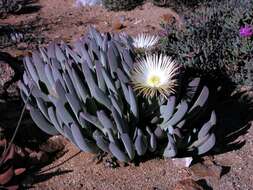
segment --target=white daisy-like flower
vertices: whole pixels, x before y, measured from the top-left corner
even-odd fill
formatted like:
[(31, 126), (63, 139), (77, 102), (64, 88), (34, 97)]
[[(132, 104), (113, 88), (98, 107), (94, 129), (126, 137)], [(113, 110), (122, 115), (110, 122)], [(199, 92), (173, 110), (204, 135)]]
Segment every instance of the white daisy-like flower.
[(158, 36), (154, 36), (142, 33), (143, 34), (140, 34), (133, 38), (133, 44), (135, 48), (146, 49), (150, 48), (157, 44), (159, 40), (159, 37)]
[(160, 94), (166, 98), (172, 93), (175, 92), (178, 82), (177, 77), (179, 73), (180, 66), (170, 57), (163, 55), (153, 54), (155, 55), (148, 55), (144, 58), (141, 59), (135, 64), (131, 74), (132, 74), (131, 79), (133, 85), (133, 89), (140, 95), (141, 94), (145, 97), (152, 97)]

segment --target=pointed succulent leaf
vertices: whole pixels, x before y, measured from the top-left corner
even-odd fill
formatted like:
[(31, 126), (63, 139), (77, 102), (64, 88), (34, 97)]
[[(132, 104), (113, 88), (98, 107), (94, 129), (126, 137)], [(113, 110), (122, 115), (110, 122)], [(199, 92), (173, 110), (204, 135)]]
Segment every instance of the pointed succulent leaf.
[(61, 64), (61, 65), (65, 64), (66, 60), (66, 57), (61, 48), (56, 44), (55, 45), (55, 54), (57, 59)]
[(192, 80), (188, 85), (187, 92), (188, 102), (190, 102), (194, 97), (198, 89), (200, 82), (200, 78), (196, 78)]
[(121, 139), (124, 145), (126, 151), (130, 159), (130, 160), (134, 159), (135, 153), (135, 151), (133, 143), (131, 139), (132, 138), (130, 138), (128, 133), (124, 133), (120, 135), (121, 137)]
[(54, 126), (61, 135), (64, 135), (64, 132), (61, 126), (61, 125), (58, 120), (56, 114), (56, 112), (53, 106), (52, 106), (48, 108), (48, 113), (50, 120)]
[(168, 126), (173, 126), (180, 122), (183, 118), (187, 112), (188, 108), (188, 103), (187, 105), (186, 101), (181, 101), (181, 102), (177, 108), (177, 110), (173, 116), (172, 115), (171, 119), (164, 124), (165, 128), (170, 127)]
[(31, 76), (34, 82), (35, 80), (36, 84), (38, 84), (39, 78), (37, 71), (35, 67), (32, 63), (30, 57), (25, 57), (24, 60), (25, 60), (25, 64), (29, 72), (29, 73)]
[(47, 50), (47, 54), (49, 58), (56, 58), (55, 49), (55, 42), (51, 42), (48, 46)]
[(29, 96), (29, 92), (28, 91), (29, 89), (25, 86), (23, 82), (19, 81), (18, 84), (19, 89), (21, 89), (26, 96)]
[(58, 96), (62, 102), (66, 102), (67, 101), (65, 96), (66, 92), (62, 85), (62, 84), (58, 78), (55, 83), (55, 90)]
[(109, 33), (106, 33), (105, 37), (103, 39), (102, 46), (102, 50), (105, 52), (109, 51), (108, 50), (108, 41), (110, 38), (109, 34), (110, 35)]
[(211, 122), (207, 121), (209, 122), (207, 122), (203, 125), (198, 133), (198, 138), (200, 139), (206, 136), (209, 132), (212, 127)]
[(122, 64), (123, 69), (128, 76), (129, 77), (131, 77), (131, 73), (130, 73), (132, 69), (124, 62)]
[(46, 49), (44, 47), (40, 47), (39, 50), (40, 53), (42, 57), (44, 62), (48, 62), (49, 61), (49, 57), (48, 57)]
[(109, 109), (110, 109), (111, 105), (111, 103), (109, 99), (102, 90), (100, 90), (96, 84), (89, 68), (88, 69), (88, 65), (85, 63), (82, 64), (83, 68), (82, 66), (84, 72), (85, 78), (88, 84), (89, 89), (93, 97), (99, 102), (105, 106)]
[(51, 66), (49, 64), (45, 64), (44, 69), (44, 71), (46, 75), (50, 85), (49, 84), (48, 89), (52, 88), (53, 87), (55, 82), (52, 71)]
[(86, 100), (89, 96), (88, 92), (86, 88), (81, 79), (75, 70), (76, 69), (72, 69), (73, 79), (74, 77), (74, 83), (77, 87), (79, 96), (83, 101), (85, 104), (86, 102)]
[(43, 100), (43, 99), (38, 97), (37, 99), (36, 97), (36, 101), (38, 106), (40, 110), (43, 114), (46, 119), (50, 121), (48, 113), (47, 109), (48, 111), (48, 109)]
[(127, 103), (130, 104), (130, 98), (127, 86), (125, 86), (127, 85), (122, 82), (121, 83), (122, 91), (123, 91), (124, 97)]
[(76, 142), (74, 138), (71, 130), (69, 126), (63, 125), (64, 136), (66, 136), (76, 147), (80, 149)]
[(116, 71), (118, 67), (118, 66), (117, 58), (113, 50), (113, 47), (109, 47), (107, 53), (109, 65), (111, 73), (117, 72)]
[(81, 58), (77, 55), (77, 53), (73, 51), (73, 50), (68, 47), (68, 45), (64, 44), (63, 45), (63, 46), (65, 50), (66, 54), (69, 59), (72, 58), (75, 62), (76, 64), (81, 62)]
[(128, 87), (129, 94), (130, 104), (130, 108), (133, 114), (137, 119), (138, 117), (138, 109), (135, 95), (134, 94), (133, 90), (129, 85)]
[(59, 115), (64, 122), (67, 126), (71, 123), (75, 123), (74, 119), (69, 112), (70, 111), (65, 108), (65, 104), (67, 104), (65, 101), (65, 103), (61, 101), (63, 100), (57, 100), (55, 105), (56, 107), (56, 109), (59, 114)]
[(95, 140), (97, 145), (102, 151), (110, 153), (108, 152), (110, 152), (109, 147), (109, 141), (104, 137), (103, 132), (102, 134), (99, 130), (95, 130), (92, 135), (93, 139)]
[(109, 144), (109, 148), (113, 155), (119, 160), (125, 162), (129, 162), (130, 159), (129, 158), (126, 153), (122, 151), (119, 147), (119, 146), (112, 142)]
[(124, 83), (128, 83), (129, 81), (129, 79), (120, 68), (117, 68), (116, 72), (118, 77), (120, 81)]
[(177, 149), (175, 143), (175, 142), (172, 136), (168, 133), (167, 135), (168, 137), (168, 142), (167, 146), (164, 151), (163, 156), (166, 157), (170, 157), (168, 158), (175, 157), (177, 154)]
[(212, 133), (206, 140), (204, 143), (197, 147), (198, 153), (198, 155), (201, 155), (208, 152), (209, 151), (213, 148), (216, 142), (216, 138), (214, 134)]
[(96, 69), (96, 74), (97, 78), (98, 86), (103, 92), (106, 92), (106, 87), (104, 79), (102, 73), (102, 66), (98, 60), (95, 65)]
[(39, 110), (35, 108), (31, 108), (30, 111), (31, 116), (33, 120), (40, 129), (45, 132), (51, 135), (56, 135), (60, 133), (55, 129), (53, 125), (52, 126)]
[(98, 119), (103, 126), (108, 129), (114, 129), (113, 123), (111, 121), (107, 116), (105, 112), (102, 110), (98, 111), (97, 110), (97, 115)]
[(124, 60), (127, 64), (129, 68), (133, 68), (133, 59), (132, 58), (129, 50), (124, 49), (123, 52), (123, 56)]
[(76, 125), (72, 123), (70, 129), (71, 127), (71, 131), (74, 139), (76, 143), (81, 150), (85, 152), (96, 153), (98, 153), (99, 149), (97, 147), (93, 142), (89, 140), (85, 137), (84, 136), (81, 131), (79, 127)]
[(139, 130), (138, 128), (137, 132), (137, 136), (134, 143), (135, 147), (136, 150), (138, 155), (141, 156), (145, 154), (147, 150), (148, 146), (148, 143), (147, 138), (143, 133), (140, 128)]
[(49, 101), (48, 96), (41, 91), (37, 86), (33, 85), (34, 86), (30, 87), (31, 93), (34, 97), (38, 97), (43, 99), (45, 101)]
[(216, 125), (217, 119), (215, 111), (213, 110), (211, 114), (211, 117), (209, 122), (210, 122), (212, 126)]
[(150, 129), (149, 127), (146, 127), (146, 131), (148, 132), (149, 136), (149, 144), (148, 148), (150, 152), (154, 152), (157, 148), (157, 139), (155, 135)]
[(95, 126), (101, 130), (103, 130), (103, 126), (102, 125), (96, 116), (94, 116), (85, 111), (83, 111), (80, 113), (80, 117), (81, 117)]
[(193, 112), (195, 108), (196, 109), (199, 108), (200, 106), (200, 108), (204, 106), (208, 98), (209, 94), (209, 89), (205, 86), (204, 86), (199, 96), (191, 108), (190, 108), (189, 112)]
[[(86, 62), (89, 68), (92, 69), (93, 69), (93, 65), (92, 60), (87, 50), (85, 49), (87, 48), (84, 48), (81, 41), (77, 41), (75, 44), (76, 49), (80, 50), (81, 52), (82, 59), (81, 60), (82, 62)], [(84, 45), (88, 47), (88, 45), (86, 44)]]
[(50, 59), (51, 61), (51, 66), (55, 68), (57, 70), (63, 70), (64, 66), (63, 68), (61, 64), (56, 58), (52, 58)]
[(105, 70), (106, 69), (102, 68), (102, 74), (107, 87), (107, 88), (116, 94), (117, 94), (117, 91), (114, 84), (112, 79)]
[(121, 134), (126, 133), (128, 133), (129, 130), (128, 129), (126, 126), (125, 122), (124, 122), (123, 118), (121, 118), (119, 114), (113, 106), (111, 109), (113, 118), (116, 124), (118, 132)]
[(120, 106), (119, 104), (121, 103), (118, 101), (117, 101), (113, 95), (111, 95), (109, 96), (113, 106), (117, 111), (120, 116), (121, 117), (122, 117), (122, 113), (123, 107), (122, 102)]
[(77, 98), (70, 93), (66, 93), (66, 95), (65, 95), (67, 100), (76, 116), (77, 120), (79, 116), (79, 112), (80, 113), (82, 109), (81, 108), (81, 104)]
[(176, 100), (175, 96), (170, 96), (167, 101), (167, 104), (160, 107), (160, 111), (164, 120), (164, 121), (168, 121), (171, 117), (175, 109), (175, 104)]
[(36, 51), (32, 54), (33, 62), (33, 63), (36, 69), (40, 80), (47, 84), (48, 85), (50, 85), (49, 80), (48, 82), (47, 76), (44, 71), (44, 68), (45, 64), (44, 64), (42, 59), (38, 52)]

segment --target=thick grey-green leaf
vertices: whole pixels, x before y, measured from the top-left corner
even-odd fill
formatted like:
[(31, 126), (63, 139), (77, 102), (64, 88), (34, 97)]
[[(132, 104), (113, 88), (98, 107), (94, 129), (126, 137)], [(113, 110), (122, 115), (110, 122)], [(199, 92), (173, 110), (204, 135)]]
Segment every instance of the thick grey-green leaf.
[(111, 142), (109, 145), (109, 148), (113, 155), (119, 160), (125, 162), (129, 162), (129, 158), (126, 154), (126, 153), (121, 150), (115, 143)]
[(81, 150), (85, 152), (96, 153), (100, 152), (99, 151), (99, 150), (95, 144), (91, 141), (86, 138), (85, 138), (80, 129), (77, 125), (73, 124), (71, 124), (71, 131), (74, 139), (76, 143)]
[(106, 128), (112, 129), (116, 129), (115, 128), (113, 125), (112, 121), (111, 121), (103, 110), (99, 110), (101, 111), (97, 111), (97, 115), (98, 119), (102, 125)]
[(102, 151), (110, 153), (108, 152), (110, 152), (109, 147), (109, 141), (107, 140), (106, 139), (103, 134), (103, 132), (102, 134), (99, 130), (95, 130), (92, 136), (93, 136), (93, 138), (96, 142), (97, 145)]
[(51, 125), (48, 121), (42, 114), (38, 109), (34, 108), (31, 107), (30, 112), (31, 116), (33, 120), (40, 129), (45, 132), (51, 135), (56, 135), (60, 133), (55, 129), (53, 125)]
[(137, 136), (134, 143), (136, 151), (139, 156), (141, 156), (145, 154), (148, 148), (148, 143), (147, 138), (143, 133), (140, 128), (139, 130), (138, 128), (137, 132)]
[(177, 154), (177, 150), (174, 139), (173, 138), (170, 134), (167, 134), (168, 138), (168, 143), (164, 151), (163, 156), (166, 157), (170, 157), (168, 158), (175, 157)]
[(57, 130), (58, 131), (63, 135), (64, 135), (64, 132), (62, 128), (60, 123), (59, 122), (57, 118), (56, 113), (53, 106), (52, 106), (48, 108), (48, 113), (50, 120), (53, 124), (54, 126)]
[(212, 133), (204, 143), (197, 147), (198, 152), (198, 156), (199, 155), (206, 153), (211, 150), (214, 146), (216, 142), (216, 138), (214, 134)]
[(130, 104), (130, 108), (133, 114), (136, 118), (139, 118), (138, 112), (138, 108), (135, 95), (134, 94), (133, 90), (129, 85), (128, 88), (129, 94)]
[(200, 108), (204, 106), (208, 99), (209, 93), (209, 89), (205, 86), (204, 86), (199, 96), (189, 111), (190, 112), (192, 112), (196, 109), (200, 107)]
[(124, 133), (120, 135), (121, 137), (121, 139), (123, 143), (128, 155), (130, 159), (130, 160), (134, 159), (135, 153), (133, 142), (129, 136), (129, 135), (128, 133)]

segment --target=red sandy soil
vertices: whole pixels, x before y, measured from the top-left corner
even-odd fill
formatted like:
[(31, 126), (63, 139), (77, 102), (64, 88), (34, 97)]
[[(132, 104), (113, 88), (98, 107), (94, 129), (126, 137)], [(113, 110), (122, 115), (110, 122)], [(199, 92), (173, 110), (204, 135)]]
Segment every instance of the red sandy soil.
[[(215, 190), (253, 190), (253, 128), (251, 127), (246, 135), (241, 136), (239, 140), (246, 140), (246, 144), (240, 149), (217, 155), (212, 158), (217, 164), (231, 168), (220, 178), (215, 175), (211, 174), (207, 171), (201, 174), (197, 175), (199, 171), (195, 168), (180, 168), (176, 166), (171, 159), (166, 160), (160, 159), (152, 159), (142, 162), (137, 166), (132, 165), (126, 166), (121, 166), (114, 169), (109, 167), (102, 163), (96, 164), (93, 160), (94, 156), (86, 153), (81, 153), (71, 144), (66, 144), (67, 153), (49, 165), (41, 169), (40, 174), (28, 176), (26, 180), (34, 184), (32, 189), (51, 190), (72, 190), (76, 189), (113, 190), (117, 190), (121, 189), (128, 190), (137, 190), (141, 189), (148, 190), (173, 190), (180, 179), (181, 180), (191, 178), (195, 180), (202, 179), (206, 179), (207, 183)], [(17, 24), (23, 21), (37, 20), (40, 26), (37, 31), (38, 38), (41, 34), (46, 38), (46, 42), (57, 39), (63, 39), (68, 42), (76, 39), (82, 35), (87, 31), (89, 25), (93, 25), (101, 31), (115, 31), (114, 25), (121, 17), (125, 17), (123, 24), (125, 27), (119, 31), (124, 31), (131, 35), (135, 35), (141, 32), (157, 33), (161, 29), (159, 25), (162, 15), (167, 14), (171, 14), (171, 9), (156, 7), (149, 3), (128, 12), (108, 12), (99, 6), (93, 7), (78, 8), (74, 7), (74, 0), (40, 0), (41, 9), (34, 13), (10, 16), (6, 19), (0, 21), (6, 23)], [(227, 112), (227, 116), (228, 120), (241, 115), (240, 110), (236, 108), (237, 112), (233, 115)], [(6, 48), (5, 50), (14, 55), (18, 52), (13, 48)], [(231, 106), (230, 103), (221, 107)], [(185, 189), (190, 190), (187, 186)]]

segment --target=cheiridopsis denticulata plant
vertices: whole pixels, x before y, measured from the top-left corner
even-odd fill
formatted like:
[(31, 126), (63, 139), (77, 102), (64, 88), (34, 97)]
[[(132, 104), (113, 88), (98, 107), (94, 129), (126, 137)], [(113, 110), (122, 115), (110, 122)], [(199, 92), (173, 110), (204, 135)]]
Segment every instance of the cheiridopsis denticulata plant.
[[(135, 78), (133, 76), (137, 66), (133, 46), (127, 36), (114, 34), (102, 34), (91, 27), (90, 33), (76, 42), (73, 49), (64, 43), (60, 44), (52, 43), (46, 48), (41, 48), (33, 53), (32, 57), (26, 57), (24, 61), (26, 70), (22, 80), (19, 84), (21, 95), (24, 100), (28, 99), (28, 109), (34, 122), (44, 131), (52, 135), (61, 134), (65, 136), (82, 151), (96, 153), (102, 151), (111, 153), (119, 160), (128, 162), (139, 156), (149, 153), (155, 154), (161, 150), (166, 157), (175, 157), (179, 151), (193, 151), (198, 150), (199, 155), (211, 150), (216, 139), (208, 138), (212, 128), (215, 124), (215, 111), (211, 115), (211, 119), (203, 126), (189, 128), (186, 124), (191, 118), (195, 119), (195, 114), (204, 108), (208, 99), (208, 88), (203, 86), (203, 91), (199, 91), (199, 78), (189, 84), (189, 93), (194, 89), (195, 94), (191, 99), (181, 100), (173, 87), (181, 87), (177, 80), (180, 75), (180, 69), (167, 56), (152, 55), (150, 61), (158, 61), (157, 67), (162, 66), (160, 72), (165, 68), (174, 69), (168, 81), (175, 80), (173, 85), (163, 85), (164, 91), (159, 91), (156, 85), (163, 84), (164, 79), (157, 76), (145, 75)], [(140, 92), (135, 86), (134, 80), (138, 80), (142, 77), (151, 76), (144, 91), (147, 95), (135, 95)], [(164, 150), (164, 140), (167, 146)], [(144, 58), (141, 63), (146, 63)], [(166, 64), (170, 63), (171, 67)]]

